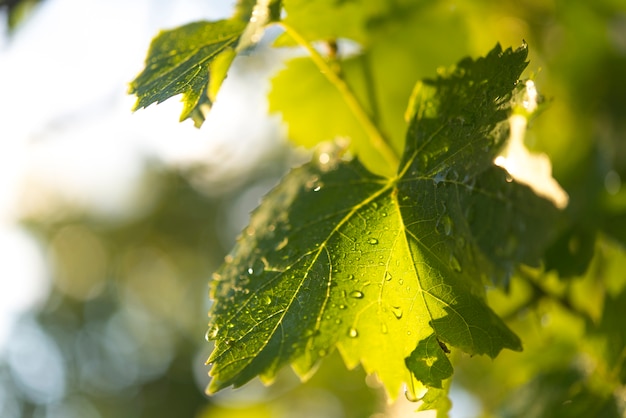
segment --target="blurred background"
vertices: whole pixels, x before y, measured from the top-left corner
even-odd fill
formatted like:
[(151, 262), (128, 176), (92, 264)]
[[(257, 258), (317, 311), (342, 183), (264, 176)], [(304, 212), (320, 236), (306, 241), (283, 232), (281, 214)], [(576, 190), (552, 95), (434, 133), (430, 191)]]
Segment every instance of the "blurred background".
[[(267, 100), (271, 77), (289, 54), (264, 45), (237, 59), (204, 126), (196, 130), (191, 122), (177, 123), (181, 105), (176, 99), (130, 114), (135, 99), (126, 95), (127, 85), (141, 69), (151, 38), (161, 29), (203, 19), (216, 19), (230, 15), (235, 1), (3, 0), (0, 4), (0, 412), (2, 418), (245, 417), (320, 417), (394, 417), (416, 408), (412, 403), (386, 407), (379, 385), (360, 370), (346, 371), (339, 358), (331, 355), (311, 381), (302, 386), (288, 369), (271, 388), (254, 381), (240, 390), (226, 390), (208, 399), (203, 392), (208, 382), (206, 360), (212, 347), (205, 339), (209, 281), (260, 199), (307, 151), (289, 148), (279, 114), (268, 114)], [(596, 323), (626, 339), (616, 324), (603, 322), (603, 312), (622, 315), (624, 244), (626, 240), (626, 195), (621, 180), (626, 174), (626, 5), (622, 0), (482, 1), (420, 2), (427, 12), (388, 36), (392, 41), (420, 31), (412, 41), (417, 51), (407, 59), (407, 48), (387, 48), (389, 63), (419, 61), (415, 71), (403, 74), (405, 96), (394, 99), (397, 106), (404, 108), (414, 82), (467, 55), (486, 54), (498, 40), (504, 47), (530, 43), (530, 70), (550, 105), (531, 127), (527, 145), (552, 157), (555, 176), (570, 194), (569, 228), (553, 250), (548, 266), (561, 274), (551, 286), (559, 295), (570, 290), (566, 276), (581, 295), (577, 307)], [(510, 316), (527, 347), (523, 361), (547, 367), (536, 358), (548, 345), (560, 368), (522, 394), (552, 393), (546, 388), (581, 379), (570, 366), (580, 360), (577, 329), (587, 325), (545, 305), (539, 316), (509, 309), (532, 292), (513, 281), (512, 295), (493, 295), (494, 306)], [(487, 362), (465, 363), (460, 357), (452, 417), (478, 417), (482, 408), (521, 417), (504, 389), (520, 388), (536, 377), (529, 371), (508, 377), (494, 371), (491, 382)], [(604, 303), (607, 296), (592, 290), (594, 281), (612, 282), (611, 304)], [(519, 364), (520, 354), (505, 354), (502, 364)]]

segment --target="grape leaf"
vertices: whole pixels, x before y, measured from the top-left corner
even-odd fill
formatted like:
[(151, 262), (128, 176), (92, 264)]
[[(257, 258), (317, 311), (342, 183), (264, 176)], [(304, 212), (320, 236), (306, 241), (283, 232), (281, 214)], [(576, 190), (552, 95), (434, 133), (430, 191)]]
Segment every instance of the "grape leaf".
[(443, 382), (443, 389), (435, 388), (430, 388), (426, 394), (420, 399), (421, 403), (416, 411), (437, 410), (436, 418), (448, 418), (448, 413), (452, 407), (452, 403), (448, 397), (449, 387), (451, 382), (451, 378)]
[[(322, 358), (337, 347), (349, 368), (361, 363), (368, 373), (376, 373), (393, 399), (404, 384), (414, 378), (437, 388), (450, 373), (442, 347), (455, 347), (467, 353), (495, 356), (504, 348), (521, 350), (520, 340), (484, 302), (483, 281), (505, 275), (516, 263), (535, 263), (550, 238), (551, 224), (558, 212), (551, 203), (535, 195), (528, 187), (515, 183), (492, 161), (508, 134), (507, 123), (515, 84), (526, 64), (527, 48), (503, 51), (498, 45), (484, 58), (464, 60), (434, 80), (422, 81), (414, 95), (405, 152), (397, 175), (390, 178), (378, 176), (365, 169), (358, 160), (344, 161), (336, 153), (321, 152), (312, 162), (291, 171), (254, 212), (251, 221), (212, 283), (213, 306), (210, 311), (209, 338), (217, 341), (209, 360), (212, 365), (209, 393), (231, 385), (240, 386), (256, 376), (271, 382), (280, 367), (289, 364), (302, 379), (311, 375)], [(432, 397), (430, 404), (445, 404)]]
[(170, 30), (162, 31), (152, 40), (146, 60), (144, 70), (130, 83), (129, 94), (134, 94), (138, 97), (133, 110), (146, 107), (154, 103), (160, 103), (180, 93), (184, 104), (180, 118), (181, 122), (189, 118), (193, 119), (195, 126), (200, 127), (205, 120), (205, 116), (212, 105), (232, 63), (237, 53), (257, 43), (260, 39), (267, 24), (280, 18), (281, 0), (243, 0), (236, 3), (234, 15), (231, 19), (195, 22)]
[[(146, 107), (153, 103), (160, 103), (181, 93), (184, 104), (180, 119), (182, 121), (191, 117), (198, 127), (204, 120), (202, 106), (210, 107), (214, 98), (208, 95), (210, 77), (214, 77), (213, 83), (219, 85), (225, 77), (228, 68), (234, 57), (234, 50), (247, 25), (240, 20), (232, 19), (212, 22), (203, 21), (191, 23), (174, 29), (160, 32), (153, 40), (149, 49), (144, 70), (130, 83), (129, 94), (136, 94), (137, 99), (133, 110)], [(212, 75), (211, 64), (217, 61), (219, 64)]]

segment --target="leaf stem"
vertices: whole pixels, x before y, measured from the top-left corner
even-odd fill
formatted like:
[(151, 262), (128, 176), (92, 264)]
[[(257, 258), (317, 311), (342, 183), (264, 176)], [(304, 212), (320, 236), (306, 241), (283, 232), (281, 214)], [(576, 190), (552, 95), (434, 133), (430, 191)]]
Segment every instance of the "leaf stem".
[(388, 164), (395, 168), (398, 167), (400, 158), (388, 140), (384, 136), (379, 129), (347, 83), (340, 75), (312, 45), (312, 44), (290, 25), (280, 21), (280, 24), (288, 35), (297, 43), (306, 49), (314, 63), (325, 77), (332, 83), (342, 96), (347, 105), (366, 132), (372, 146), (377, 149)]

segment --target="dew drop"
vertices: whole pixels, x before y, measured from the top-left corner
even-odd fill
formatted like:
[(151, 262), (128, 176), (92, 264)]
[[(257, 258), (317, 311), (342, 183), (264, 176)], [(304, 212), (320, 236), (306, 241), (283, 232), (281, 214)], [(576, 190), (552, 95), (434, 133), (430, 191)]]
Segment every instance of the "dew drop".
[(251, 267), (250, 266), (247, 270), (248, 274), (252, 275), (253, 273), (254, 275), (254, 269)]
[(392, 280), (392, 276), (390, 272), (386, 271), (384, 277), (385, 281), (390, 281)]
[(379, 241), (377, 240), (379, 239), (373, 238), (369, 238), (368, 241), (369, 244), (373, 245), (377, 245)]
[(208, 341), (213, 340), (217, 338), (219, 328), (216, 326), (207, 331), (205, 335), (205, 339)]
[(392, 312), (395, 318), (397, 319), (401, 319), (403, 315), (403, 311), (401, 307), (397, 306), (393, 306), (392, 308)]
[(263, 303), (266, 305), (270, 305), (272, 303), (272, 299), (269, 295), (265, 295), (263, 299)]
[(362, 299), (364, 296), (363, 292), (362, 292), (358, 290), (355, 290), (349, 293), (350, 297), (357, 299)]
[(348, 332), (348, 336), (351, 338), (355, 338), (359, 335), (357, 330), (354, 328), (350, 328)]
[(342, 310), (343, 310), (347, 308), (348, 307), (344, 304), (341, 304), (337, 307)]
[(347, 278), (349, 279), (347, 280), (354, 280), (355, 278), (356, 277), (352, 274), (348, 274)]
[(462, 270), (459, 260), (452, 254), (451, 253), (450, 260), (450, 268), (456, 272), (461, 272)]
[(434, 184), (437, 185), (441, 182), (445, 180), (446, 176), (447, 173), (442, 171), (436, 173), (433, 179)]
[(328, 353), (326, 349), (321, 349), (318, 351), (318, 355), (321, 357), (325, 357)]

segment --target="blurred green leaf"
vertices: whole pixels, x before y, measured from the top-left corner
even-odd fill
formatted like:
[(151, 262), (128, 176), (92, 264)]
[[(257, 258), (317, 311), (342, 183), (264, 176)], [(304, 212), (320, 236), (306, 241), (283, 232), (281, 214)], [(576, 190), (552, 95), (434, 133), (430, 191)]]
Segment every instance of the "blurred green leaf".
[(439, 341), (435, 335), (431, 335), (418, 343), (415, 349), (405, 361), (407, 368), (413, 372), (425, 385), (435, 388), (442, 388), (442, 382), (453, 374), (453, 368), (447, 356), (449, 350), (445, 344)]
[[(406, 127), (404, 112), (412, 90), (417, 80), (429, 74), (433, 74), (439, 65), (450, 65), (469, 52), (466, 42), (467, 31), (461, 16), (440, 3), (426, 2), (409, 2), (394, 6), (389, 3), (384, 7), (392, 9), (385, 12), (373, 13), (366, 28), (367, 38), (355, 56), (351, 48), (340, 42), (337, 47), (336, 56), (329, 55), (330, 62), (338, 68), (340, 74), (394, 149), (400, 154), (405, 145)], [(280, 113), (287, 128), (287, 136), (292, 143), (310, 148), (321, 142), (341, 138), (349, 140), (350, 149), (370, 171), (388, 176), (394, 172), (395, 167), (390, 168), (370, 142), (363, 128), (354, 116), (341, 95), (308, 58), (297, 58), (287, 62), (285, 68), (272, 79), (272, 88), (268, 96), (270, 112)], [(331, 12), (329, 16), (310, 15), (309, 22), (334, 18)], [(448, 37), (455, 39), (454, 43), (445, 45), (439, 40)], [(362, 8), (374, 7), (366, 4)], [(428, 38), (432, 42), (422, 42)], [(297, 31), (304, 30), (296, 26)]]
[(526, 385), (511, 394), (499, 412), (499, 416), (506, 418), (524, 417), (529, 418), (567, 418), (590, 417), (617, 418), (622, 417), (616, 405), (615, 399), (610, 395), (598, 393), (588, 386), (583, 375), (576, 369), (567, 369), (546, 373), (542, 373)]
[[(300, 0), (284, 0), (283, 4), (286, 12), (285, 23), (294, 27), (309, 41), (324, 41), (341, 38), (347, 38), (359, 42), (365, 42), (369, 36), (366, 30), (368, 21), (371, 17), (379, 15), (390, 7), (390, 2), (379, 0), (370, 1), (360, 0), (318, 0), (314, 1)], [(289, 40), (284, 37), (279, 43), (284, 44), (289, 44)]]

